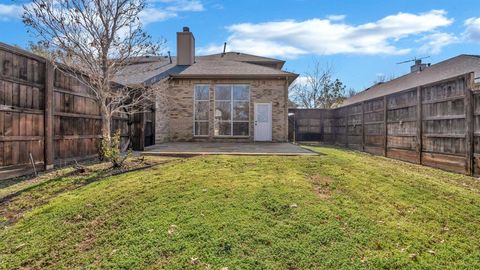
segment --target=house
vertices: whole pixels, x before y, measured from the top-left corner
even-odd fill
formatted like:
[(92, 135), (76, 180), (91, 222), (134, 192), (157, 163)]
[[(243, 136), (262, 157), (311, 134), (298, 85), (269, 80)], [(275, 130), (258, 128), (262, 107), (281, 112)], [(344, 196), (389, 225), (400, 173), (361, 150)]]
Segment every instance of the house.
[(379, 83), (365, 90), (360, 92), (352, 97), (345, 100), (341, 106), (345, 106), (380, 97), (420, 86), (429, 84), (462, 75), (471, 72), (475, 74), (474, 76), (477, 81), (480, 79), (480, 55), (469, 55), (463, 54), (437, 63), (432, 65), (422, 63), (421, 60), (416, 60), (414, 65), (411, 66), (409, 73), (389, 81), (383, 83)]
[(184, 27), (182, 32), (177, 32), (177, 56), (153, 57), (144, 57), (133, 59), (127, 67), (115, 78), (116, 82), (127, 86), (144, 85), (160, 88), (156, 102), (154, 127), (156, 143), (179, 141), (251, 142), (255, 141), (278, 142), (288, 141), (288, 88), (298, 75), (290, 72), (282, 71), (284, 61), (270, 58), (235, 52), (230, 52), (201, 56), (195, 56), (195, 37), (188, 27)]

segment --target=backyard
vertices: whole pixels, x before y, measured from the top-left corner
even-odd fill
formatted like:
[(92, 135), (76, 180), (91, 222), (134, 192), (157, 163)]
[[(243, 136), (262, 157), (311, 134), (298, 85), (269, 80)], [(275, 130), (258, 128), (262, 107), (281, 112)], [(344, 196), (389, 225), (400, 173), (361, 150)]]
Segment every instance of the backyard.
[(93, 173), (58, 173), (50, 179), (26, 186), (19, 182), (3, 188), (1, 204), (0, 259), (1, 269), (77, 269), (82, 268), (125, 269), (285, 269), (380, 268), (459, 268), (480, 269), (480, 182), (475, 178), (362, 153), (334, 148), (311, 146), (311, 150), (319, 152), (319, 156), (284, 157), (280, 156), (200, 156), (188, 158), (156, 158), (158, 165), (142, 170), (106, 177), (92, 177)]

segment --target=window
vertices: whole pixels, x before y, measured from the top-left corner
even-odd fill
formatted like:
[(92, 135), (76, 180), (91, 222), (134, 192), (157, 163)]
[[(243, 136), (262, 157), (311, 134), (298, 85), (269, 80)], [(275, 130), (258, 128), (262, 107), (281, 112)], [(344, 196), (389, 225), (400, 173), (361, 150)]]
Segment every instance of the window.
[(209, 118), (209, 85), (195, 85), (194, 92), (194, 136), (208, 136), (209, 124), (208, 120)]
[(248, 85), (217, 85), (215, 88), (215, 125), (214, 136), (249, 136), (249, 109), (250, 89)]

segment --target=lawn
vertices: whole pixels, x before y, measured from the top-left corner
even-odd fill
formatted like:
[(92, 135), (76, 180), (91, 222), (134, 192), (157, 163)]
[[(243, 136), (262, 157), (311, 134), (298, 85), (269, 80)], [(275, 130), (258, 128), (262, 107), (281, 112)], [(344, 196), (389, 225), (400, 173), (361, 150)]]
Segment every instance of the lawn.
[[(212, 156), (178, 159), (147, 169), (99, 179), (74, 188), (66, 188), (89, 176), (67, 175), (31, 187), (0, 205), (3, 209), (16, 209), (18, 214), (14, 220), (4, 216), (5, 224), (0, 232), (0, 261), (2, 269), (76, 269), (80, 268), (125, 269), (264, 269), (423, 268), (480, 269), (480, 181), (469, 177), (356, 152), (324, 147), (312, 147), (321, 156), (286, 157)], [(39, 193), (48, 192), (50, 186), (63, 186), (46, 198)]]

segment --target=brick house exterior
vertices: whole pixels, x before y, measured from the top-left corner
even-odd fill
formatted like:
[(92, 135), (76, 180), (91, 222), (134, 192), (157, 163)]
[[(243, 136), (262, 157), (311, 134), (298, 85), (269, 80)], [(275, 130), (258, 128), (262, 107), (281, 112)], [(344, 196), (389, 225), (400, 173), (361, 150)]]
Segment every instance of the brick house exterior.
[[(182, 141), (248, 142), (259, 141), (284, 142), (288, 140), (288, 87), (297, 78), (298, 74), (282, 71), (284, 61), (263, 57), (233, 52), (202, 56), (194, 56), (195, 39), (187, 27), (183, 32), (177, 33), (177, 57), (147, 57), (133, 61), (116, 81), (125, 85), (144, 84), (159, 88), (155, 106), (155, 143)], [(269, 124), (260, 125), (256, 121)]]
[(156, 142), (159, 143), (169, 141), (238, 141), (245, 142), (254, 141), (254, 121), (249, 121), (250, 132), (248, 137), (219, 137), (214, 135), (214, 118), (209, 116), (209, 131), (207, 136), (195, 136), (193, 132), (193, 98), (194, 85), (199, 84), (203, 84), (210, 85), (209, 90), (209, 115), (214, 115), (214, 93), (215, 85), (220, 84), (244, 84), (250, 86), (250, 90), (249, 113), (251, 119), (254, 114), (254, 108), (253, 104), (257, 102), (267, 103), (272, 102), (272, 142), (282, 142), (287, 141), (288, 131), (288, 110), (287, 103), (288, 99), (287, 94), (288, 86), (286, 80), (276, 79), (252, 80), (216, 80), (210, 79), (206, 80), (192, 79), (174, 79), (165, 90), (166, 95), (161, 95), (157, 98), (156, 119)]

